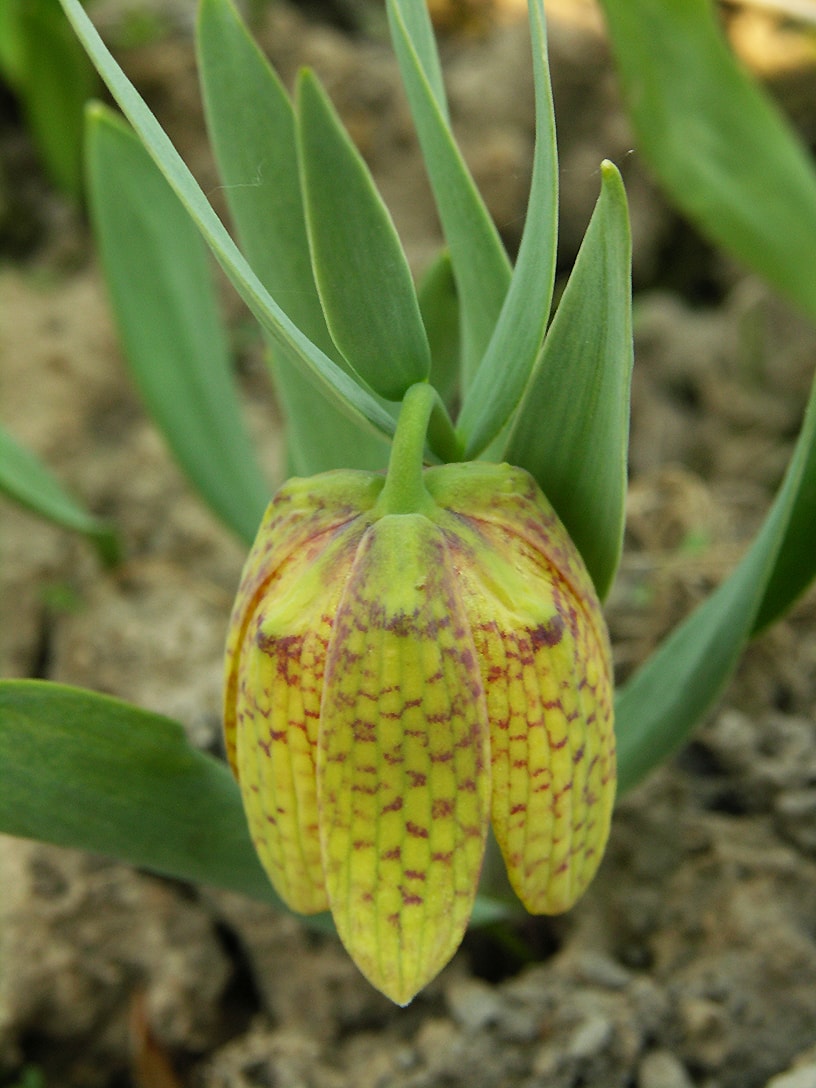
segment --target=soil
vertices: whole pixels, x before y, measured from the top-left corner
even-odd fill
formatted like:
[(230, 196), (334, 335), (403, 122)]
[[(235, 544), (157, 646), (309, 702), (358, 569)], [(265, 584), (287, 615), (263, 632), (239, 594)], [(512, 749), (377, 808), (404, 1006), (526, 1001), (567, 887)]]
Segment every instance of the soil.
[[(808, 1088), (816, 1087), (816, 593), (808, 593), (787, 618), (749, 648), (725, 697), (681, 753), (620, 802), (602, 871), (583, 900), (564, 918), (531, 920), (515, 929), (472, 932), (449, 967), (406, 1010), (395, 1009), (362, 979), (337, 942), (253, 902), (140, 872), (106, 859), (14, 839), (0, 838), (0, 1084), (76, 1088)], [(139, 403), (122, 362), (86, 223), (45, 181), (10, 98), (0, 101), (0, 157), (8, 194), (0, 211), (0, 352), (3, 379), (2, 420), (95, 511), (114, 518), (125, 540), (126, 562), (104, 570), (87, 542), (3, 505), (0, 651), (4, 676), (40, 676), (112, 693), (180, 719), (196, 746), (219, 749), (221, 648), (244, 551), (193, 495)], [(713, 250), (664, 203), (640, 162), (618, 99), (600, 19), (589, 1), (552, 3), (550, 31), (562, 174), (561, 271), (569, 270), (597, 192), (602, 157), (621, 164), (631, 202), (635, 248), (636, 340), (629, 517), (624, 561), (607, 609), (620, 680), (730, 570), (764, 515), (792, 449), (816, 359), (816, 332), (757, 280)], [(339, 4), (304, 14), (278, 3), (259, 8), (258, 36), (287, 81), (304, 61), (317, 67), (374, 170), (417, 270), (427, 263), (440, 237), (378, 10)], [(511, 252), (518, 243), (532, 158), (533, 103), (526, 28), (517, 9), (452, 2), (436, 5), (453, 114), (464, 150)], [(202, 130), (186, 1), (162, 6), (164, 34), (118, 54), (217, 205), (221, 196)], [(816, 136), (816, 67), (812, 48), (786, 24), (739, 9), (731, 27), (741, 49), (812, 144)], [(225, 291), (247, 411), (273, 487), (282, 479), (281, 429), (257, 341), (239, 304)], [(99, 8), (106, 31), (121, 19), (121, 0)]]

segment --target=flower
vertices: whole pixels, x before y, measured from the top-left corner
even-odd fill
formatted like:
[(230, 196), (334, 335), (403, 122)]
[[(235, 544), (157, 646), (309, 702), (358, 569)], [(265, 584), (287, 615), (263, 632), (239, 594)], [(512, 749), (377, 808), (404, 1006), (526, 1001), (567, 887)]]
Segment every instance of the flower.
[(490, 822), (516, 893), (530, 913), (564, 912), (583, 893), (597, 869), (607, 839), (615, 787), (611, 656), (600, 606), (584, 564), (549, 503), (526, 471), (505, 465), (474, 463), (432, 467), (421, 474), (427, 500), (415, 511), (391, 514), (383, 504), (384, 477), (346, 470), (290, 481), (272, 499), (245, 567), (231, 622), (227, 651), (225, 717), (228, 754), (241, 789), (253, 842), (276, 891), (293, 910), (306, 914), (331, 909), (339, 935), (365, 976), (393, 1000), (404, 1005), (446, 964), (462, 940), (473, 906)]

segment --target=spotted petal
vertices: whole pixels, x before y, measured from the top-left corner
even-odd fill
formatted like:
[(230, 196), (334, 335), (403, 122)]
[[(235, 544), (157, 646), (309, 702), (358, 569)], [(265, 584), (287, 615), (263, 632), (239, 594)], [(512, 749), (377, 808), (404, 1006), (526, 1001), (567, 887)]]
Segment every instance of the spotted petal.
[(253, 843), (275, 888), (292, 909), (311, 914), (327, 907), (320, 852), (315, 778), (318, 725), (325, 659), (335, 615), (356, 548), (370, 520), (366, 515), (382, 483), (364, 473), (339, 473), (324, 477), (319, 491), (307, 480), (291, 480), (271, 502), (247, 562), (233, 615), (228, 643), (225, 724), (228, 753), (240, 786)]
[(448, 475), (448, 469), (438, 469), (431, 485), (437, 502), (449, 508), (438, 520), (448, 529), (455, 565), (460, 574), (465, 605), (482, 668), (489, 713), (493, 783), (492, 822), (514, 889), (530, 913), (558, 913), (568, 909), (585, 890), (597, 869), (608, 835), (615, 789), (615, 752), (610, 651), (599, 603), (583, 563), (552, 508), (527, 473), (507, 466), (474, 465), (471, 474)]
[(366, 530), (335, 620), (326, 668), (318, 753), (318, 791), (325, 874), (330, 904), (341, 939), (367, 978), (397, 1003), (404, 1004), (444, 966), (463, 938), (475, 895), (487, 831), (490, 790), (487, 711), (475, 649), (444, 535), (424, 515), (387, 515)]

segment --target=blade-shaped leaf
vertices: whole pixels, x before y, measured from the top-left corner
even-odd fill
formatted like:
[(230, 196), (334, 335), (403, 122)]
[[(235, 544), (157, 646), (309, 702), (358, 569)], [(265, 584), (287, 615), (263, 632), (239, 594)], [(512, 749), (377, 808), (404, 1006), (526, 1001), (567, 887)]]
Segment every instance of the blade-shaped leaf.
[(775, 565), (782, 560), (782, 569), (788, 571), (793, 550), (802, 547), (806, 553), (805, 567), (809, 579), (813, 577), (816, 551), (816, 521), (813, 516), (816, 469), (816, 386), (814, 382), (800, 435), (782, 485), (759, 533), (733, 574), (676, 629), (624, 687), (616, 699), (616, 721), (618, 733), (619, 786), (622, 792), (637, 783), (647, 772), (677, 748), (722, 691), (734, 669), (747, 640), (767, 607), (766, 620), (778, 610), (768, 607), (768, 586), (778, 585)]
[(59, 0), (76, 32), (100, 74), (152, 157), (191, 216), (236, 289), (274, 342), (290, 355), (293, 362), (344, 412), (360, 422), (367, 420), (374, 428), (387, 435), (392, 434), (395, 426), (393, 418), (372, 395), (341, 370), (296, 327), (266, 290), (234, 243), (164, 131), (105, 46), (78, 0)]
[[(294, 113), (287, 92), (239, 18), (230, 0), (202, 0), (199, 9), (197, 41), (199, 71), (209, 133), (228, 203), (243, 251), (265, 288), (302, 332), (329, 357), (345, 366), (329, 336), (313, 278), (298, 176)], [(285, 410), (291, 472), (304, 476), (339, 467), (382, 469), (387, 462), (388, 446), (382, 438), (344, 413), (304, 376), (290, 354), (273, 345), (273, 372), (276, 388)]]
[(542, 0), (528, 0), (532, 44), (536, 105), (536, 133), (533, 171), (526, 220), (516, 264), (508, 292), (492, 338), (464, 402), (457, 429), (464, 442), (467, 457), (473, 457), (484, 450), (502, 429), (519, 403), (543, 339), (550, 313), (557, 249), (558, 180), (555, 126), (547, 53), (546, 25)]
[(87, 160), (92, 213), (109, 291), (130, 369), (150, 413), (188, 476), (217, 514), (244, 539), (252, 541), (269, 496), (244, 423), (231, 369), (226, 334), (221, 322), (207, 251), (193, 222), (135, 135), (107, 108), (97, 104), (88, 113)]
[(53, 0), (28, 0), (17, 7), (21, 48), (20, 67), (22, 82), (20, 86), (26, 115), (33, 135), (52, 180), (78, 201), (82, 193), (82, 147), (83, 111), (86, 101), (98, 90), (97, 76), (61, 11)]
[(763, 629), (782, 615), (816, 577), (816, 440), (810, 446), (802, 473), (795, 505), (791, 513), (773, 570), (765, 588), (765, 593), (754, 624), (754, 633)]
[(633, 355), (631, 323), (631, 245), (626, 199), (620, 175), (612, 163), (602, 163), (602, 190), (573, 270), (520, 407), (505, 450), (505, 459), (530, 471), (559, 514), (582, 555), (602, 599), (610, 587), (620, 555), (624, 522), (630, 386)]
[(737, 64), (719, 32), (710, 0), (602, 0), (629, 110), (635, 126), (639, 147), (674, 202), (708, 235), (762, 275), (816, 319), (816, 171), (803, 146), (764, 93)]
[(189, 745), (179, 723), (106, 696), (58, 684), (23, 680), (0, 682), (0, 829), (5, 833), (103, 853), (161, 873), (227, 888), (273, 903), (278, 902), (250, 843), (238, 788), (226, 766)]
[(298, 147), (301, 180), (314, 275), (332, 339), (355, 372), (373, 389), (390, 400), (398, 401), (412, 384), (427, 379), (430, 369), (430, 352), (409, 267), (392, 220), (363, 160), (312, 72), (302, 71), (297, 87)]
[(434, 90), (435, 82), (422, 62), (428, 42), (428, 33), (419, 36), (418, 26), (428, 18), (423, 0), (388, 0), (387, 5), (392, 39), (442, 225), (449, 248), (460, 301), (463, 350), (463, 384), (466, 388), (490, 341), (510, 282), (511, 267), (499, 236), (452, 135), (444, 112)]
[(460, 340), (459, 303), (448, 249), (443, 249), (421, 279), (418, 291), (419, 303), (431, 350), (432, 364), (430, 382), (437, 390), (444, 405), (449, 409), (453, 407), (459, 391)]
[(64, 527), (87, 535), (94, 540), (104, 561), (112, 565), (118, 561), (120, 549), (118, 540), (111, 526), (101, 519), (95, 517), (78, 505), (46, 467), (32, 452), (17, 442), (4, 428), (0, 427), (0, 491), (32, 511)]

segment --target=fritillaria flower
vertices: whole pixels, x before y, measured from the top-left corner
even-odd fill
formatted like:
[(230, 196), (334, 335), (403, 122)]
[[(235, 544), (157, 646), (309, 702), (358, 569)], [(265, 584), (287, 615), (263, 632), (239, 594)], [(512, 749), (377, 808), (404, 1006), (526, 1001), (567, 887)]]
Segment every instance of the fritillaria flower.
[(273, 885), (288, 907), (305, 914), (331, 909), (339, 935), (358, 966), (373, 984), (397, 1003), (405, 1004), (447, 963), (460, 943), (472, 912), (490, 823), (517, 896), (531, 914), (563, 912), (582, 894), (596, 871), (607, 839), (615, 786), (611, 664), (607, 635), (598, 600), (584, 565), (549, 503), (526, 471), (505, 465), (474, 463), (433, 467), (422, 472), (422, 499), (405, 512), (392, 512), (384, 476), (343, 470), (285, 484), (270, 504), (245, 567), (228, 634), (225, 731), (230, 761), (239, 782), (254, 844)]

